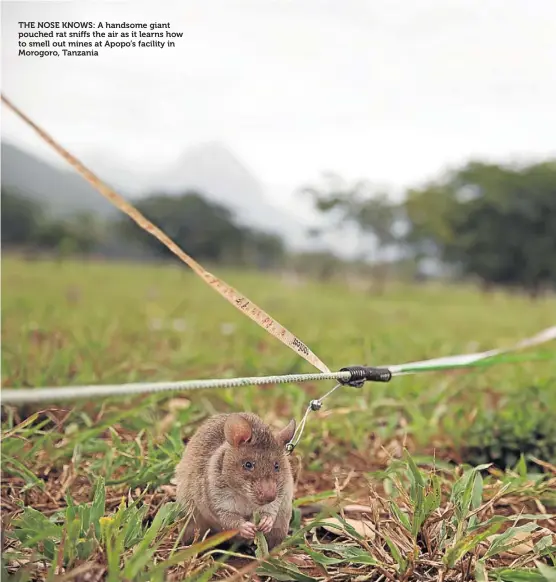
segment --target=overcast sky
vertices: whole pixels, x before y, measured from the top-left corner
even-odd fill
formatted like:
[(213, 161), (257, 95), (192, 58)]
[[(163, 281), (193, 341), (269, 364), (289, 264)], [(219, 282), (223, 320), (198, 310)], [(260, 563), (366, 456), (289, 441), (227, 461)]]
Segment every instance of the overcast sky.
[[(556, 2), (552, 0), (331, 0), (192, 0), (43, 2), (2, 2), (2, 92), (76, 154), (101, 154), (126, 168), (160, 166), (175, 160), (185, 149), (200, 142), (216, 140), (226, 144), (284, 205), (292, 206), (294, 188), (330, 169), (350, 179), (366, 178), (398, 188), (431, 177), (445, 167), (477, 155), (502, 160), (512, 156), (542, 157), (556, 153)], [(98, 58), (26, 58), (17, 56), (18, 20), (93, 20), (97, 21), (170, 22), (173, 30), (186, 33), (175, 49), (104, 50)], [(2, 108), (2, 136), (45, 156), (52, 156), (47, 147), (10, 112)]]

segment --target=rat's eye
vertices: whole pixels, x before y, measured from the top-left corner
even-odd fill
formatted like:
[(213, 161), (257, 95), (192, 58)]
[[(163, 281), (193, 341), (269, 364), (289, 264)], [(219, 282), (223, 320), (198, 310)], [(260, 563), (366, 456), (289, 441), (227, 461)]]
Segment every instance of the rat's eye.
[(244, 470), (245, 469), (251, 471), (254, 469), (255, 465), (255, 463), (251, 461), (247, 461), (243, 463)]
[(280, 466), (278, 462), (275, 462), (274, 465), (274, 470), (277, 472), (279, 472), (280, 468)]

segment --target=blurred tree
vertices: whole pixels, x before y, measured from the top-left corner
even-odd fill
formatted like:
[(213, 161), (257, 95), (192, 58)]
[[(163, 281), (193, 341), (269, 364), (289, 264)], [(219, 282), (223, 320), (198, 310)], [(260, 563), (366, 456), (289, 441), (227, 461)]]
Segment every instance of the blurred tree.
[[(284, 252), (282, 241), (277, 237), (256, 231), (235, 223), (232, 212), (225, 207), (209, 201), (197, 192), (188, 192), (178, 197), (159, 194), (147, 198), (137, 203), (137, 208), (188, 253), (200, 260), (236, 264), (249, 262), (262, 266), (273, 264), (280, 259)], [(138, 243), (160, 257), (174, 257), (172, 253), (158, 241), (143, 231), (131, 219), (125, 218), (119, 222), (118, 227), (123, 236)]]
[(56, 220), (47, 217), (39, 203), (9, 190), (2, 188), (2, 201), (1, 215), (2, 243), (8, 248), (12, 246), (25, 247), (29, 250), (43, 249), (56, 252), (59, 256), (63, 256), (76, 253), (85, 254), (93, 250), (102, 236), (102, 226), (94, 216), (86, 213), (79, 214), (69, 218)]
[(309, 196), (317, 209), (322, 213), (332, 215), (337, 227), (350, 224), (358, 228), (362, 235), (370, 235), (374, 238), (377, 248), (375, 253), (371, 253), (367, 247), (363, 252), (364, 256), (374, 255), (377, 259), (381, 250), (398, 242), (395, 233), (395, 224), (398, 218), (396, 205), (390, 201), (386, 192), (376, 191), (368, 181), (358, 181), (350, 184), (334, 173), (325, 173), (323, 177), (323, 183), (319, 185), (313, 185), (302, 188), (302, 193)]
[(100, 239), (101, 233), (100, 228), (94, 217), (88, 214), (79, 214), (66, 220), (53, 220), (45, 222), (38, 226), (34, 239), (34, 243), (40, 248), (53, 251), (61, 258), (69, 255), (76, 254), (85, 255), (91, 253), (97, 245)]
[[(275, 268), (283, 265), (286, 255), (286, 251), (282, 239), (275, 235), (251, 229), (243, 229), (243, 235), (244, 239), (243, 244), (243, 263), (255, 266), (260, 269), (266, 269)], [(237, 262), (237, 256), (234, 261)]]
[[(333, 227), (354, 226), (359, 232), (361, 239), (360, 260), (370, 259), (377, 264), (374, 270), (374, 280), (379, 283), (379, 290), (382, 291), (388, 274), (387, 261), (381, 256), (383, 251), (394, 246), (398, 243), (398, 238), (395, 233), (396, 226), (399, 221), (399, 206), (390, 201), (388, 194), (382, 191), (377, 191), (368, 181), (357, 181), (350, 184), (334, 173), (324, 173), (322, 184), (303, 187), (301, 192), (311, 198), (317, 210), (332, 217)], [(374, 247), (363, 240), (370, 235), (374, 241)]]
[(419, 190), (409, 190), (404, 208), (410, 226), (405, 240), (416, 258), (435, 257), (448, 264), (456, 265), (461, 274), (477, 276), (486, 283), (521, 286), (535, 296), (544, 286), (556, 284), (556, 161), (527, 166), (520, 169), (478, 162), (474, 162)]
[(294, 254), (289, 258), (288, 267), (295, 273), (313, 277), (321, 281), (329, 281), (335, 277), (343, 274), (345, 263), (333, 254), (325, 251), (316, 251), (312, 252), (303, 252)]
[(1, 192), (1, 240), (2, 244), (7, 246), (20, 245), (27, 245), (33, 241), (35, 235), (38, 227), (43, 217), (43, 212), (41, 206), (36, 202), (20, 195), (11, 190), (2, 187)]

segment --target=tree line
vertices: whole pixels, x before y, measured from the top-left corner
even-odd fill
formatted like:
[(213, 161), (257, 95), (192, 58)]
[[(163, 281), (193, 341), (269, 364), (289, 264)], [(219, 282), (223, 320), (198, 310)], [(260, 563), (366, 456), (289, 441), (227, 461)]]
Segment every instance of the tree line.
[[(321, 182), (300, 188), (300, 195), (308, 196), (331, 228), (357, 229), (361, 236), (361, 254), (358, 258), (358, 266), (371, 263), (386, 270), (394, 265), (411, 264), (417, 273), (425, 265), (435, 265), (438, 272), (454, 277), (475, 279), (486, 286), (495, 285), (525, 289), (534, 295), (556, 287), (556, 159), (527, 165), (503, 165), (474, 161), (444, 174), (422, 186), (408, 189), (400, 202), (365, 180), (349, 182), (334, 174), (325, 174)], [(187, 192), (178, 197), (155, 194), (138, 202), (137, 208), (168, 234), (176, 243), (201, 261), (234, 265), (253, 265), (259, 268), (275, 268), (288, 263), (316, 267), (329, 275), (343, 264), (338, 258), (327, 252), (311, 253), (289, 257), (283, 239), (239, 224), (231, 211), (196, 192)], [(104, 223), (89, 215), (79, 215), (64, 219), (50, 217), (38, 203), (2, 187), (2, 243), (5, 248), (21, 247), (51, 251), (61, 255), (73, 253), (115, 255), (133, 251), (142, 258), (166, 259), (173, 255), (154, 238), (141, 230), (127, 217)], [(312, 232), (317, 238), (323, 229)]]
[(364, 181), (349, 183), (332, 174), (325, 175), (322, 183), (301, 188), (302, 193), (310, 197), (320, 211), (334, 219), (333, 225), (349, 226), (374, 239), (374, 261), (386, 265), (388, 253), (397, 255), (397, 262), (410, 261), (415, 265), (436, 264), (439, 271), (456, 278), (472, 278), (487, 287), (493, 285), (524, 289), (536, 296), (544, 290), (556, 288), (556, 159), (527, 165), (503, 165), (472, 161), (420, 187), (408, 189), (401, 202), (393, 202), (391, 197)]
[[(127, 216), (104, 222), (89, 213), (82, 213), (63, 218), (51, 216), (38, 202), (15, 192), (2, 188), (2, 244), (4, 248), (46, 252), (62, 257), (74, 254), (157, 260), (177, 260), (171, 252), (151, 235), (142, 230)], [(135, 203), (136, 208), (158, 226), (184, 250), (201, 261), (234, 265), (251, 265), (260, 268), (272, 268), (278, 266), (285, 255), (285, 246), (280, 237), (250, 228), (238, 223), (230, 210), (207, 199), (198, 192), (190, 191), (180, 196), (152, 195)]]

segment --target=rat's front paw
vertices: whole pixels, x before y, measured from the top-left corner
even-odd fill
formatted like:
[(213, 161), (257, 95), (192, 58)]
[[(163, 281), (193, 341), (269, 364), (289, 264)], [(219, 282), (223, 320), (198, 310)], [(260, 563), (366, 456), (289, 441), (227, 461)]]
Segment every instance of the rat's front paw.
[(250, 522), (246, 521), (241, 524), (239, 531), (239, 535), (246, 539), (254, 539), (257, 531), (256, 526)]
[(258, 530), (266, 534), (270, 533), (270, 531), (271, 531), (275, 521), (273, 517), (267, 514), (263, 514), (260, 521), (258, 525)]

